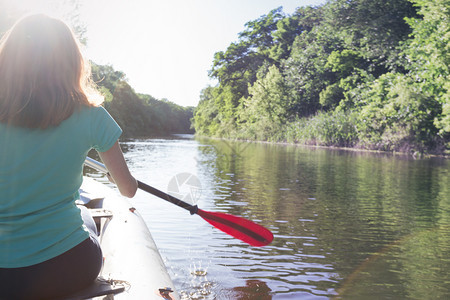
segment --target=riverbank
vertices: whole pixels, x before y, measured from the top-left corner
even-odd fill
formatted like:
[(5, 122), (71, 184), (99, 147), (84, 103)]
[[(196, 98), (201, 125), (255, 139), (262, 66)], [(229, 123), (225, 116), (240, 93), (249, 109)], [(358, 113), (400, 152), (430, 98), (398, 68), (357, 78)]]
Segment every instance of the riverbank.
[(220, 140), (232, 142), (242, 142), (251, 143), (266, 144), (283, 145), (287, 145), (300, 146), (309, 148), (324, 149), (337, 150), (357, 152), (374, 153), (395, 155), (399, 155), (411, 157), (415, 159), (434, 158), (450, 159), (450, 151), (432, 152), (423, 152), (417, 151), (410, 149), (407, 151), (389, 151), (385, 150), (375, 149), (366, 148), (361, 145), (356, 145), (352, 147), (341, 146), (335, 145), (322, 145), (313, 143), (311, 140), (310, 143), (306, 143), (283, 141), (268, 141), (245, 139), (233, 138), (215, 137), (205, 136), (194, 134), (195, 138), (203, 139)]

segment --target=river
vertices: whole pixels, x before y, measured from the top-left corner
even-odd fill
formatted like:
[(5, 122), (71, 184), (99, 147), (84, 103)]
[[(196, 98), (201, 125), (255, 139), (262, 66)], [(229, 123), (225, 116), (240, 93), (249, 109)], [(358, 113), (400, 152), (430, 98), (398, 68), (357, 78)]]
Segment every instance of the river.
[[(178, 135), (170, 138), (129, 140), (121, 143), (126, 159), (135, 177), (148, 184), (197, 204), (203, 210), (225, 212), (252, 220), (270, 229), (275, 237), (273, 243), (264, 247), (252, 247), (219, 231), (197, 216), (142, 191), (138, 192), (132, 202), (143, 216), (154, 238), (176, 287), (183, 299), (448, 299), (450, 292), (450, 168), (448, 160), (433, 158), (415, 160), (407, 156), (316, 148), (287, 145), (235, 142), (221, 140), (197, 139), (187, 135)], [(91, 170), (89, 175), (105, 182), (105, 178)]]

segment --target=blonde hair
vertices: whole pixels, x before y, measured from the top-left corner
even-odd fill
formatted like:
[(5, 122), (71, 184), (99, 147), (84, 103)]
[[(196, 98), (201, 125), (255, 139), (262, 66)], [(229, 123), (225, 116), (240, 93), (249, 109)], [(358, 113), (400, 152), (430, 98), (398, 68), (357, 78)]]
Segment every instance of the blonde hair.
[(22, 127), (35, 128), (45, 128), (58, 125), (64, 120), (71, 116), (74, 111), (84, 106), (98, 106), (104, 99), (95, 88), (91, 80), (90, 67), (83, 57), (80, 48), (79, 42), (71, 30), (64, 22), (41, 14), (25, 16), (18, 21), (3, 37), (0, 42), (0, 122)]

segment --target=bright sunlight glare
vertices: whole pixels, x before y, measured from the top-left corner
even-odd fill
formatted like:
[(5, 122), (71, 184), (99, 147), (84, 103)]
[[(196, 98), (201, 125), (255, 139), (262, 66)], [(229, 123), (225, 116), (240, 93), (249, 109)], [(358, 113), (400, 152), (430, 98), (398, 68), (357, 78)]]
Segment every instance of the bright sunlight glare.
[(68, 3), (74, 1), (66, 0), (59, 0), (61, 1), (53, 0), (0, 0), (0, 3), (11, 10), (17, 12), (21, 14), (44, 13), (50, 16), (58, 18), (66, 19), (67, 15), (70, 11), (72, 7)]
[(96, 63), (112, 65), (116, 70), (123, 71), (127, 76), (129, 84), (139, 93), (149, 94), (159, 99), (167, 99), (183, 106), (196, 106), (199, 100), (200, 90), (216, 83), (207, 76), (216, 52), (223, 51), (233, 42), (237, 41), (239, 32), (243, 31), (247, 22), (258, 18), (281, 5), (285, 13), (292, 14), (297, 7), (324, 4), (327, 0), (0, 0), (1, 7), (6, 2), (9, 7), (13, 7), (23, 13), (45, 13), (51, 16), (60, 18), (72, 25), (83, 25), (86, 30), (85, 36), (87, 43), (85, 51), (88, 57)]

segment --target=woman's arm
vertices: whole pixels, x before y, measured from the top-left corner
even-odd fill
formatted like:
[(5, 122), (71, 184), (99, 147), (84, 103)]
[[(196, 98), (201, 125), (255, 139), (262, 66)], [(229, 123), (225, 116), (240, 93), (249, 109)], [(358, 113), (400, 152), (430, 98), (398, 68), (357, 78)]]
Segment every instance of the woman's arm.
[(136, 179), (132, 176), (125, 161), (124, 157), (118, 142), (116, 142), (110, 149), (105, 152), (99, 152), (99, 156), (106, 166), (112, 178), (119, 189), (120, 193), (124, 196), (131, 198), (135, 195), (138, 187)]

